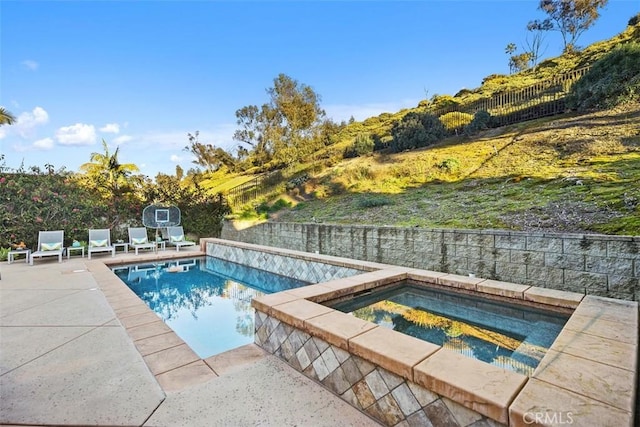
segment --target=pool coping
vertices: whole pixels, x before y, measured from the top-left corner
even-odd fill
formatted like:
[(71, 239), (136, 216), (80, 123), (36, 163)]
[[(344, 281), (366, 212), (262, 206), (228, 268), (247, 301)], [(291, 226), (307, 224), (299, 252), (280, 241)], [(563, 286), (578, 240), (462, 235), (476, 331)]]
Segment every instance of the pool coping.
[(234, 372), (264, 357), (268, 354), (254, 344), (245, 345), (207, 358), (200, 358), (185, 341), (181, 338), (118, 277), (112, 271), (113, 267), (134, 263), (173, 260), (207, 256), (201, 249), (190, 249), (177, 252), (165, 251), (154, 253), (140, 253), (134, 256), (124, 256), (116, 258), (103, 258), (87, 260), (87, 267), (128, 335), (150, 371), (164, 392), (177, 392), (226, 374)]
[[(201, 239), (198, 247), (189, 250), (148, 252), (114, 258), (100, 257), (86, 261), (88, 269), (112, 308), (118, 320), (122, 325), (158, 383), (165, 392), (175, 392), (210, 380), (218, 376), (234, 370), (245, 363), (249, 363), (268, 354), (254, 344), (243, 346), (226, 352), (202, 359), (151, 309), (121, 280), (113, 273), (112, 268), (121, 265), (135, 263), (181, 259), (206, 256), (206, 243), (214, 239)], [(301, 259), (331, 264), (339, 267), (358, 268), (373, 271), (387, 266), (378, 263), (360, 262), (344, 258), (299, 252), (228, 241), (221, 241), (228, 245)]]
[[(252, 301), (253, 307), (288, 324), (293, 324), (310, 334), (317, 334), (338, 346), (366, 358), (373, 359), (382, 367), (497, 421), (514, 426), (532, 425), (527, 416), (538, 413), (571, 415), (573, 421), (591, 422), (595, 419), (606, 419), (618, 425), (632, 425), (635, 409), (638, 339), (638, 303), (550, 289), (403, 267), (217, 239), (201, 239), (199, 251), (139, 255), (134, 258), (90, 260), (90, 271), (163, 390), (176, 391), (219, 376), (206, 360), (201, 359), (111, 271), (111, 266), (133, 262), (205, 256), (207, 244), (220, 244), (364, 270), (362, 274), (259, 297)], [(532, 376), (528, 377), (467, 358), (456, 357), (454, 352), (441, 348), (435, 349), (414, 338), (381, 356), (374, 336), (383, 332), (375, 324), (347, 326), (355, 319), (325, 306), (321, 302), (403, 279), (423, 281), (432, 285), (479, 293), (495, 298), (511, 297), (529, 303), (574, 311), (558, 338)], [(596, 386), (589, 386), (588, 381), (575, 381), (585, 371)], [(465, 372), (457, 377), (442, 377), (439, 372)], [(498, 387), (485, 389), (488, 376)], [(620, 353), (627, 352), (632, 360), (621, 362)], [(399, 342), (405, 340), (399, 332), (390, 331)], [(601, 396), (602, 390), (613, 390), (610, 396)], [(617, 342), (616, 353), (609, 351)], [(411, 352), (413, 347), (421, 350)]]

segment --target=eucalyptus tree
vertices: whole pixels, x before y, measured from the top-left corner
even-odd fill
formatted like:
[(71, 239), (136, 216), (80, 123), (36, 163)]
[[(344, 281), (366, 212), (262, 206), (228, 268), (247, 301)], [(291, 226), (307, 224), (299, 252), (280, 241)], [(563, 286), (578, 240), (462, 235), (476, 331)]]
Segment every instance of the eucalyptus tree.
[(531, 57), (531, 63), (535, 70), (540, 58), (544, 51), (541, 51), (546, 32), (547, 32), (553, 29), (553, 23), (548, 19), (543, 20), (538, 20), (530, 21), (527, 26), (527, 30), (530, 36), (526, 38), (526, 44)]
[(307, 157), (322, 145), (321, 139), (322, 124), (326, 114), (320, 106), (320, 97), (310, 86), (300, 83), (296, 80), (284, 74), (279, 74), (274, 80), (274, 85), (266, 90), (270, 101), (259, 107), (255, 105), (246, 106), (236, 111), (237, 124), (242, 127), (234, 133), (234, 139), (251, 146), (251, 155), (254, 159), (255, 164), (262, 165), (270, 161), (276, 165), (289, 165), (298, 162)]
[(538, 8), (544, 12), (549, 16), (549, 29), (555, 30), (561, 33), (564, 45), (563, 52), (570, 52), (576, 49), (576, 44), (579, 37), (588, 29), (593, 25), (600, 15), (598, 10), (606, 6), (609, 0), (540, 0)]
[(199, 131), (196, 131), (194, 134), (188, 133), (189, 144), (184, 147), (184, 151), (191, 153), (194, 157), (193, 163), (204, 168), (205, 172), (214, 172), (224, 166), (230, 171), (235, 171), (237, 166), (236, 159), (228, 152), (222, 148), (211, 144), (207, 144), (199, 142)]

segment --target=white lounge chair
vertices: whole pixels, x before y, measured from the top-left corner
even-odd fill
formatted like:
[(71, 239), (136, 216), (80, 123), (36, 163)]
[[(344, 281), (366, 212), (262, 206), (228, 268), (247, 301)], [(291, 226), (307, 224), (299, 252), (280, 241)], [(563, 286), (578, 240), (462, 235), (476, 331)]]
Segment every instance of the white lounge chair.
[(181, 247), (188, 246), (192, 246), (196, 245), (196, 242), (186, 240), (184, 233), (183, 226), (176, 226), (174, 227), (167, 227), (167, 232), (169, 236), (168, 244), (175, 246), (177, 251), (179, 251)]
[(135, 254), (138, 255), (138, 249), (150, 249), (156, 252), (157, 246), (157, 242), (149, 242), (146, 227), (128, 227), (129, 241), (129, 246), (135, 249)]
[(30, 265), (33, 265), (33, 261), (34, 257), (58, 256), (60, 262), (62, 262), (62, 257), (64, 249), (64, 230), (58, 230), (54, 231), (39, 231), (37, 250), (30, 255)]
[(112, 257), (116, 256), (115, 255), (115, 247), (111, 245), (110, 234), (110, 229), (89, 229), (89, 239), (87, 253), (88, 251), (88, 259), (91, 259), (91, 254), (99, 252), (111, 252)]

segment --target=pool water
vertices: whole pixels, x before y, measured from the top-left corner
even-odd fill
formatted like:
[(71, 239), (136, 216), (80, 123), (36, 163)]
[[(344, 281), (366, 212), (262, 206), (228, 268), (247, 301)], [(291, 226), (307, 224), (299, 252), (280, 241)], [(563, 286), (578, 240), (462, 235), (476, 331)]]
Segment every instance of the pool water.
[(251, 299), (258, 296), (307, 285), (309, 283), (208, 256), (195, 258), (125, 265), (112, 268), (115, 274), (122, 280), (178, 335), (194, 350), (199, 357), (204, 358), (250, 343), (254, 342), (254, 311), (251, 305)]
[(492, 300), (427, 288), (403, 282), (390, 288), (329, 305), (336, 309), (377, 324), (441, 346), (470, 357), (526, 375), (531, 375), (548, 349), (561, 331), (569, 316), (516, 305), (509, 305)]

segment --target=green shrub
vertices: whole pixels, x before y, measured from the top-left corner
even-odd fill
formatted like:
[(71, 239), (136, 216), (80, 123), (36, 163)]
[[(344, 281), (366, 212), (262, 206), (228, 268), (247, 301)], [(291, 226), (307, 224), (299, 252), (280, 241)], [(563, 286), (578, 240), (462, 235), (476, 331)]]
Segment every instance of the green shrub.
[(473, 135), (482, 130), (488, 129), (492, 124), (492, 117), (490, 113), (484, 110), (480, 110), (475, 113), (472, 120), (464, 129), (463, 133), (465, 136), (469, 136)]
[(455, 112), (446, 113), (439, 118), (441, 122), (447, 131), (451, 132), (457, 129), (462, 128), (467, 125), (473, 120), (474, 116), (468, 113), (460, 112), (455, 111)]
[(449, 173), (453, 173), (459, 169), (460, 165), (458, 160), (454, 158), (447, 158), (438, 164), (437, 167)]
[(268, 213), (270, 208), (267, 202), (265, 201), (261, 203), (256, 207), (256, 211), (259, 215), (260, 214)]
[(359, 157), (373, 152), (375, 144), (373, 138), (367, 133), (360, 133), (356, 135), (354, 142), (353, 141), (352, 145), (346, 148), (344, 153), (344, 157), (347, 158)]
[(431, 104), (430, 106), (433, 110), (444, 109), (456, 108), (461, 104), (461, 100), (453, 97), (450, 95), (434, 95), (431, 100)]
[(393, 140), (393, 136), (380, 136), (376, 134), (373, 135), (374, 147), (374, 151), (384, 150), (385, 149), (389, 148)]
[(391, 199), (383, 195), (368, 195), (358, 199), (356, 203), (358, 208), (369, 208), (383, 206), (392, 204)]
[(403, 151), (431, 145), (445, 137), (447, 132), (438, 117), (428, 113), (414, 112), (410, 112), (403, 117), (400, 121), (395, 123), (391, 131), (393, 139), (390, 145), (391, 149), (395, 152)]
[(255, 208), (249, 205), (245, 205), (237, 215), (238, 219), (245, 220), (264, 219), (268, 218), (266, 212), (258, 212), (258, 209), (261, 205)]
[(8, 253), (10, 250), (10, 248), (0, 248), (0, 261), (7, 261), (8, 257)]
[(0, 243), (0, 247), (8, 247), (12, 243), (24, 241), (29, 248), (36, 248), (39, 231), (50, 230), (64, 230), (65, 246), (75, 239), (87, 239), (89, 228), (108, 228), (120, 217), (127, 217), (126, 206), (116, 206), (113, 202), (105, 201), (96, 193), (81, 186), (72, 173), (43, 173), (35, 171), (31, 173), (0, 173)]
[(280, 198), (277, 201), (270, 205), (266, 201), (261, 203), (256, 207), (256, 211), (259, 216), (268, 217), (268, 214), (271, 213), (276, 212), (284, 208), (292, 207), (292, 203)]
[(581, 111), (592, 109), (611, 108), (622, 103), (640, 99), (640, 47), (640, 43), (629, 43), (616, 48), (596, 62), (584, 76), (573, 85), (566, 100), (567, 107)]
[(280, 198), (270, 207), (269, 212), (274, 212), (278, 211), (282, 209), (291, 207), (292, 203), (284, 199)]

